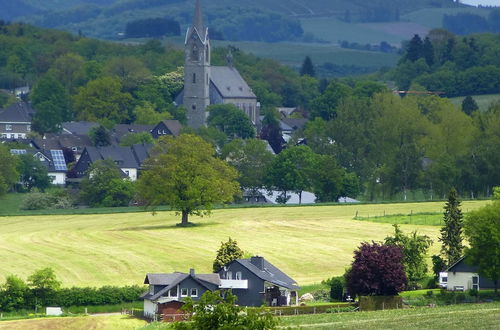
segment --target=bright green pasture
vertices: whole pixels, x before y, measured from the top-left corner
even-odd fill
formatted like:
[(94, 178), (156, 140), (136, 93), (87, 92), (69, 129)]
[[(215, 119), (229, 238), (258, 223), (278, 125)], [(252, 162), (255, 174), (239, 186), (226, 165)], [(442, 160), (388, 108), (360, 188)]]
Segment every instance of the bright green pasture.
[[(478, 105), (479, 109), (482, 111), (486, 111), (493, 102), (498, 101), (500, 100), (500, 94), (488, 94), (486, 95), (476, 95), (472, 96)], [(463, 101), (465, 97), (457, 97), (453, 98), (450, 98), (450, 101), (455, 105), (459, 107), (461, 107)]]
[(480, 304), (474, 305), (470, 304), (433, 308), (425, 308), (398, 310), (367, 312), (332, 314), (322, 314), (285, 317), (281, 318), (281, 326), (286, 327), (304, 329), (358, 329), (362, 328), (367, 329), (435, 329), (439, 328), (456, 329), (492, 329), (497, 328), (500, 321), (500, 303), (490, 303), (488, 304)]
[(0, 322), (0, 329), (19, 329), (42, 330), (50, 329), (51, 330), (93, 330), (97, 329), (102, 330), (116, 330), (114, 329), (127, 330), (137, 329), (147, 325), (146, 321), (122, 315), (107, 315), (105, 316), (66, 317), (34, 319), (29, 320), (7, 321)]
[[(141, 284), (147, 272), (161, 272), (184, 271), (194, 267), (199, 272), (211, 272), (213, 258), (221, 242), (231, 237), (237, 240), (240, 247), (249, 253), (262, 255), (295, 279), (300, 284), (314, 284), (332, 276), (342, 274), (350, 262), (355, 248), (363, 241), (380, 240), (393, 231), (391, 224), (387, 224), (353, 220), (354, 215), (379, 214), (384, 211), (388, 214), (403, 214), (411, 212), (441, 212), (444, 202), (415, 203), (290, 207), (227, 209), (214, 211), (210, 218), (190, 218), (199, 226), (184, 228), (176, 226), (180, 219), (172, 212), (160, 212), (154, 216), (150, 213), (133, 213), (82, 215), (63, 215), (0, 217), (0, 282), (9, 274), (16, 274), (25, 278), (41, 267), (52, 267), (65, 286), (92, 286)], [(440, 228), (435, 226), (402, 225), (403, 231), (416, 230), (436, 240)], [(486, 201), (463, 202), (463, 209), (472, 209), (485, 205)], [(431, 253), (438, 252), (439, 246), (435, 244), (431, 249)]]

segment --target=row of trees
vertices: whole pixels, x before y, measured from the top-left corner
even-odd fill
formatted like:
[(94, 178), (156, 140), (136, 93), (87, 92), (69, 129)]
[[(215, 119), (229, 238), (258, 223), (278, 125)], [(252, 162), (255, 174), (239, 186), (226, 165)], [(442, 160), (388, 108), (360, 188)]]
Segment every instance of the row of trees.
[(444, 15), (442, 24), (444, 28), (456, 34), (465, 35), (475, 33), (482, 33), (487, 32), (496, 33), (500, 32), (500, 9), (494, 9), (489, 12), (487, 17), (471, 13), (459, 13), (455, 15)]

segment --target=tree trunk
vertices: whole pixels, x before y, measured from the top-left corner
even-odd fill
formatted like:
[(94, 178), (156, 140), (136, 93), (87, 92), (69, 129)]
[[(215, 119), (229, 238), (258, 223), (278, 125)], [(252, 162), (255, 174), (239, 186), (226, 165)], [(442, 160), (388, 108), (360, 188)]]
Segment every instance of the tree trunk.
[(188, 211), (182, 211), (182, 220), (181, 224), (182, 226), (186, 226), (188, 223), (188, 215), (189, 215)]
[(301, 205), (302, 199), (302, 191), (300, 191), (299, 194), (299, 205)]

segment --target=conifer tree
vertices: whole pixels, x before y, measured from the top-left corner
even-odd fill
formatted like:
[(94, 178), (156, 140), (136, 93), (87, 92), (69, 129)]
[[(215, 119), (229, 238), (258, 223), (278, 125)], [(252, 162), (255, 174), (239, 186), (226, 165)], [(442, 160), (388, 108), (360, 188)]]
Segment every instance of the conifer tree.
[(412, 62), (414, 62), (421, 58), (423, 55), (423, 44), (422, 40), (418, 34), (415, 34), (408, 45), (407, 51), (406, 58)]
[(444, 226), (440, 229), (441, 235), (439, 239), (442, 243), (441, 253), (442, 253), (448, 265), (450, 265), (457, 261), (462, 255), (464, 249), (463, 240), (463, 217), (460, 206), (460, 202), (458, 199), (458, 194), (455, 188), (452, 188), (449, 193), (447, 202), (444, 208), (445, 209), (444, 216)]
[(429, 38), (430, 37), (426, 37), (424, 40), (424, 42), (422, 48), (422, 54), (425, 59), (427, 64), (430, 66), (432, 66), (433, 65), (435, 61), (434, 48), (432, 43)]
[(300, 74), (301, 76), (308, 75), (311, 77), (315, 77), (315, 71), (314, 66), (310, 57), (308, 56), (307, 55), (301, 67)]
[(470, 116), (473, 112), (479, 109), (479, 108), (476, 102), (473, 97), (469, 96), (467, 96), (463, 101), (461, 106), (464, 113)]
[(217, 272), (223, 267), (229, 263), (233, 261), (242, 257), (243, 256), (243, 252), (238, 246), (236, 241), (229, 238), (228, 242), (221, 242), (221, 245), (217, 252), (217, 255), (214, 261), (213, 266), (213, 272)]

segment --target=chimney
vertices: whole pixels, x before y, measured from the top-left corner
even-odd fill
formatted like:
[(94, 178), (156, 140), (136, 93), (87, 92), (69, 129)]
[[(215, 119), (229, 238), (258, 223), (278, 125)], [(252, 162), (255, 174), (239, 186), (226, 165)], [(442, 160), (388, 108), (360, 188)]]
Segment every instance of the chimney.
[(195, 275), (195, 269), (191, 268), (189, 274), (194, 277)]
[(255, 257), (251, 257), (250, 262), (254, 265), (261, 270), (264, 270), (264, 258), (259, 256), (253, 256)]

